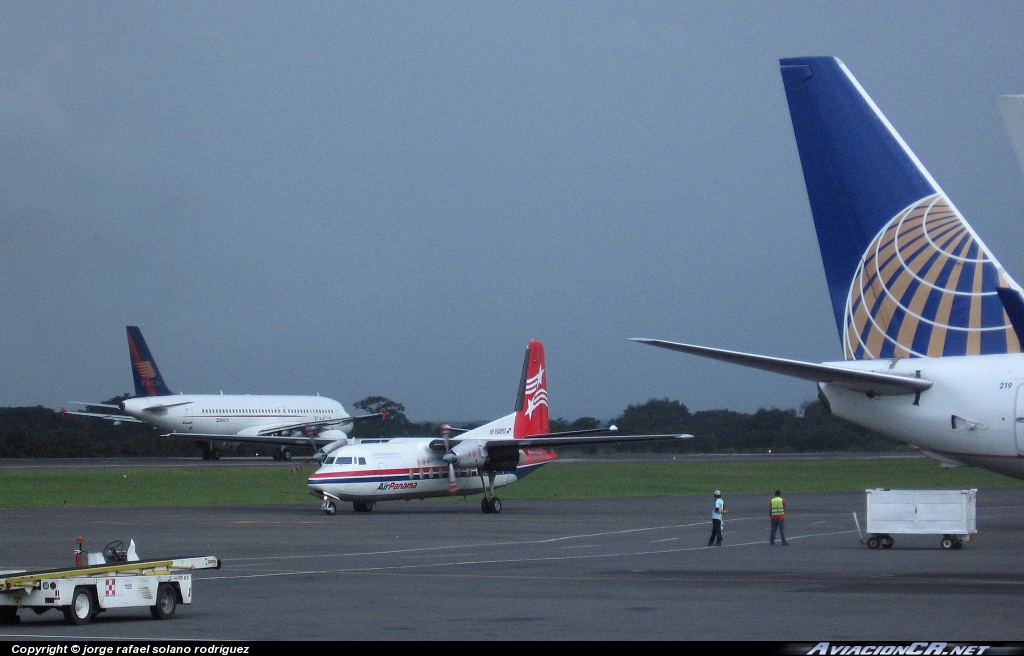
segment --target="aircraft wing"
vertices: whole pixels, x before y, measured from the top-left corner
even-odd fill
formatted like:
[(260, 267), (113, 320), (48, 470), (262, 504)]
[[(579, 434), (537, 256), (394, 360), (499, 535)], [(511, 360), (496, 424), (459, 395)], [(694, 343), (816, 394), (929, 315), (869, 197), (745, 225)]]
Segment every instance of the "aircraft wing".
[(232, 434), (227, 435), (221, 434), (191, 433), (173, 432), (172, 433), (162, 434), (161, 437), (190, 439), (197, 440), (206, 440), (222, 442), (267, 444), (283, 446), (301, 446), (317, 448), (331, 443), (336, 440), (317, 436), (245, 435)]
[(521, 438), (479, 439), (462, 440), (457, 438), (449, 440), (437, 439), (430, 443), (430, 448), (437, 452), (444, 452), (465, 441), (478, 443), (490, 450), (514, 447), (515, 449), (546, 448), (570, 446), (582, 446), (634, 442), (665, 441), (694, 438), (692, 434), (610, 435), (592, 435), (597, 432), (614, 432), (618, 429), (613, 426), (609, 428), (594, 429), (537, 435)]
[(632, 341), (758, 369), (820, 383), (829, 383), (871, 395), (892, 395), (917, 394), (930, 388), (933, 383), (927, 379), (905, 375), (858, 370), (835, 365), (819, 364), (766, 356), (647, 338), (629, 338)]
[(378, 413), (334, 419), (296, 423), (270, 425), (256, 431), (231, 434), (213, 434), (189, 432), (173, 432), (163, 435), (163, 437), (184, 438), (230, 442), (243, 442), (280, 445), (287, 446), (313, 446), (320, 447), (334, 442), (338, 438), (327, 438), (314, 435), (283, 435), (279, 433), (314, 428), (321, 428), (378, 418), (386, 418), (387, 412), (383, 411)]
[(602, 436), (588, 435), (565, 435), (553, 434), (551, 435), (541, 435), (515, 439), (497, 439), (487, 440), (486, 443), (489, 448), (504, 446), (515, 446), (519, 449), (573, 446), (583, 446), (635, 442), (668, 441), (680, 439), (691, 439), (695, 436), (688, 434), (619, 435), (606, 435)]
[(257, 432), (257, 437), (269, 436), (279, 432), (295, 430), (301, 430), (309, 428), (319, 428), (342, 424), (354, 423), (377, 418), (386, 419), (387, 415), (386, 410), (382, 412), (364, 415), (315, 421), (307, 421), (269, 426)]

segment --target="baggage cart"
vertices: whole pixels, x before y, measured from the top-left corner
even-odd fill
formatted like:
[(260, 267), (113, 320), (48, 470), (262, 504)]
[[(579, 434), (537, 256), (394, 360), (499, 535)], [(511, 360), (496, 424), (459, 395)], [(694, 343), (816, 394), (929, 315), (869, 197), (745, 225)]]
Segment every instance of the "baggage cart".
[(976, 535), (976, 489), (960, 490), (908, 490), (868, 489), (866, 493), (865, 531), (861, 533), (861, 527), (855, 510), (853, 514), (861, 542), (872, 549), (888, 549), (894, 545), (893, 535), (939, 535), (942, 549), (959, 549)]

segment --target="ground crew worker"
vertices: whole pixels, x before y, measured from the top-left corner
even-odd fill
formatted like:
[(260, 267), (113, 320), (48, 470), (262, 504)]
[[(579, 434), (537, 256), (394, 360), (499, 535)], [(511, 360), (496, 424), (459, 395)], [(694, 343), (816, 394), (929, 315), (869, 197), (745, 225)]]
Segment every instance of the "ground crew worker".
[(712, 532), (707, 546), (722, 546), (722, 523), (723, 515), (726, 511), (724, 507), (724, 502), (721, 496), (721, 492), (717, 489), (714, 493), (715, 500), (712, 515)]
[(780, 490), (776, 490), (773, 497), (770, 502), (769, 507), (771, 525), (770, 540), (770, 544), (774, 545), (777, 531), (780, 533), (782, 546), (788, 546), (785, 535), (785, 511), (786, 501), (782, 498)]

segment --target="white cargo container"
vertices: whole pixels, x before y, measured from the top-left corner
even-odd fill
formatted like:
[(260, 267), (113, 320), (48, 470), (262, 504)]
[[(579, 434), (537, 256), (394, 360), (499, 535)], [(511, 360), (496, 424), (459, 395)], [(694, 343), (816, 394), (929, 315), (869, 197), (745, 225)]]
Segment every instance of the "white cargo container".
[(945, 549), (960, 548), (976, 535), (976, 489), (962, 490), (910, 490), (868, 489), (866, 493), (866, 516), (865, 529), (867, 537), (861, 531), (856, 511), (854, 517), (862, 542), (872, 549), (893, 547), (893, 535), (941, 535), (940, 545)]

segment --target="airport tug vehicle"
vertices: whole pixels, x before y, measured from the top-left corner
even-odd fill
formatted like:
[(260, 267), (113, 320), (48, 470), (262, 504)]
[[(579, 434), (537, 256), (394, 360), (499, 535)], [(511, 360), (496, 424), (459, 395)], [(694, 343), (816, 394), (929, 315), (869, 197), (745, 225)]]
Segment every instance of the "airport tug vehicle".
[(33, 571), (0, 571), (0, 624), (19, 623), (18, 610), (27, 607), (39, 614), (54, 609), (61, 610), (68, 624), (85, 625), (98, 614), (110, 608), (148, 607), (154, 619), (170, 619), (179, 605), (192, 603), (192, 570), (219, 569), (222, 563), (214, 556), (141, 560), (135, 552), (134, 540), (126, 550), (122, 541), (110, 542), (101, 552), (85, 553), (81, 550), (82, 538), (78, 537), (75, 567)]
[(953, 490), (906, 490), (868, 489), (866, 493), (866, 536), (862, 533), (856, 510), (853, 514), (861, 541), (871, 549), (889, 549), (895, 544), (892, 534), (941, 535), (940, 544), (943, 549), (959, 549), (976, 535), (976, 499), (977, 489)]

